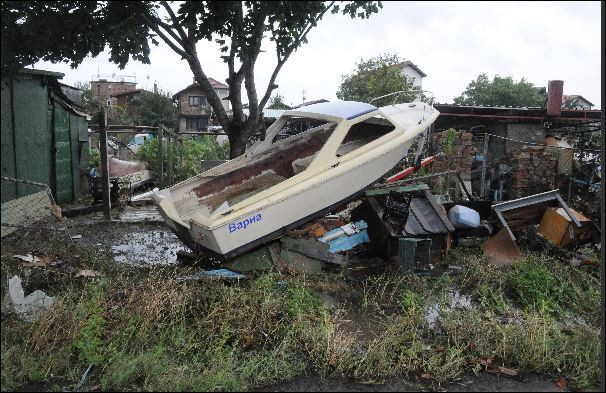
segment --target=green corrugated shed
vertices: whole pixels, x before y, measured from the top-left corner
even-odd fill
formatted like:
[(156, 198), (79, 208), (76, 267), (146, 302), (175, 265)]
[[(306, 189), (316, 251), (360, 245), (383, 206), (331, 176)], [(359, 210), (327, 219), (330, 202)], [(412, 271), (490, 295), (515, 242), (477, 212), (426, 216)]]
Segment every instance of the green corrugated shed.
[[(80, 175), (86, 173), (88, 160), (87, 115), (83, 112), (63, 94), (57, 80), (64, 76), (60, 73), (38, 70), (24, 70), (11, 79), (3, 78), (1, 84), (1, 168), (2, 176), (46, 184), (50, 186), (54, 196), (58, 202), (69, 202), (79, 198)], [(2, 180), (1, 200), (4, 202), (40, 191), (40, 187)]]

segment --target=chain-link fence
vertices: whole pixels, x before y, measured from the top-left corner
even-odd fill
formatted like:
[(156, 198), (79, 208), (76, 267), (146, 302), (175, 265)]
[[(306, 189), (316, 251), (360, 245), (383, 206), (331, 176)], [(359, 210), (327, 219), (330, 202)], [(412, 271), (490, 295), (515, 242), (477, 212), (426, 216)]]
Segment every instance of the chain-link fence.
[(44, 222), (53, 222), (53, 214), (60, 217), (60, 211), (55, 204), (51, 191), (47, 185), (40, 183), (7, 177), (2, 177), (2, 183), (3, 195), (25, 195), (6, 201), (1, 204), (1, 237), (4, 237), (22, 228), (30, 228)]

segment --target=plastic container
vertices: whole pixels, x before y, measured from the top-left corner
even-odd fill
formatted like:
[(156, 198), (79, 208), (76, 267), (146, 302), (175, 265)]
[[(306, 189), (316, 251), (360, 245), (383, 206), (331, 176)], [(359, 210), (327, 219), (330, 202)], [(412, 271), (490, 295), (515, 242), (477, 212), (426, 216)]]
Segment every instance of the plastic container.
[(473, 209), (464, 206), (458, 205), (454, 205), (448, 212), (448, 218), (451, 222), (455, 228), (463, 229), (470, 228), (476, 228), (481, 226), (480, 221), (481, 221), (479, 213)]

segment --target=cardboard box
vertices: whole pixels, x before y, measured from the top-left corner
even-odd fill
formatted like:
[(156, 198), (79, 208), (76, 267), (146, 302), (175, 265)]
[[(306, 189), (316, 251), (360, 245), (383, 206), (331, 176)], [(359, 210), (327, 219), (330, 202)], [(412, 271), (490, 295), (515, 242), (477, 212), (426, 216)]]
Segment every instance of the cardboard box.
[(560, 246), (565, 247), (579, 240), (584, 240), (589, 238), (592, 223), (590, 219), (570, 208), (570, 212), (578, 219), (581, 224), (581, 228), (577, 227), (563, 208), (547, 208), (540, 223), (538, 231), (548, 240), (553, 243)]

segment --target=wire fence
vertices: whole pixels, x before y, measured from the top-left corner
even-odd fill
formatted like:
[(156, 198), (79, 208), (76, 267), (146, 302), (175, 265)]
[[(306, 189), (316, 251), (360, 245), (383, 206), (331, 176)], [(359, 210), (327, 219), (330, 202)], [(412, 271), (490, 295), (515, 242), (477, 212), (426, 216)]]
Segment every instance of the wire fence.
[(60, 211), (56, 205), (50, 189), (46, 184), (2, 176), (2, 186), (3, 194), (24, 195), (7, 201), (1, 204), (1, 237), (4, 237), (22, 228), (29, 228), (50, 223), (54, 223), (53, 215), (60, 216)]

